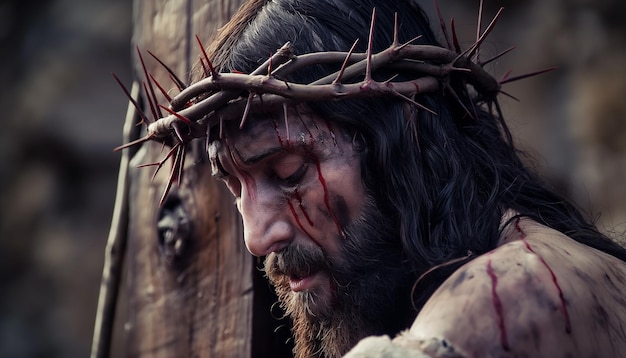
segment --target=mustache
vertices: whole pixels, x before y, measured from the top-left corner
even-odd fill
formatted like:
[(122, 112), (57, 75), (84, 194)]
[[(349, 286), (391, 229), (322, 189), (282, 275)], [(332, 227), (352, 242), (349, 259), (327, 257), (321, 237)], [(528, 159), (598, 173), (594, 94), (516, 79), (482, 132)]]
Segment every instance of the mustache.
[(267, 256), (265, 262), (265, 271), (269, 278), (275, 282), (281, 278), (295, 277), (300, 278), (308, 276), (313, 273), (323, 270), (328, 272), (332, 271), (330, 261), (320, 247), (305, 247), (301, 245), (290, 245), (278, 253), (272, 253)]

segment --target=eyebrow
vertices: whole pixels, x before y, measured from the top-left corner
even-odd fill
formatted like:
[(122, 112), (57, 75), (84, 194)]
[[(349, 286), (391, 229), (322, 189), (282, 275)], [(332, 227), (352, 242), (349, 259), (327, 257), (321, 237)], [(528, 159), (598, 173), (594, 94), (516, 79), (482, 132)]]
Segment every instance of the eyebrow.
[(259, 153), (251, 155), (247, 157), (242, 156), (236, 148), (233, 148), (241, 160), (245, 165), (251, 165), (255, 164), (259, 162), (265, 158), (275, 154), (279, 152), (283, 152), (287, 150), (283, 146), (271, 147)]

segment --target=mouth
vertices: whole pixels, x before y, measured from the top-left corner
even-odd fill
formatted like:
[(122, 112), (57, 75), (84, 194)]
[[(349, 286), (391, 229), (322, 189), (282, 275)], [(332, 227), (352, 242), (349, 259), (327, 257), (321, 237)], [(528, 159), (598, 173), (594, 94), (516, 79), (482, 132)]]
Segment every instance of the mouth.
[(321, 279), (323, 275), (321, 271), (316, 271), (302, 276), (298, 275), (289, 275), (289, 283), (290, 289), (294, 292), (299, 292), (304, 291), (310, 289), (318, 284)]

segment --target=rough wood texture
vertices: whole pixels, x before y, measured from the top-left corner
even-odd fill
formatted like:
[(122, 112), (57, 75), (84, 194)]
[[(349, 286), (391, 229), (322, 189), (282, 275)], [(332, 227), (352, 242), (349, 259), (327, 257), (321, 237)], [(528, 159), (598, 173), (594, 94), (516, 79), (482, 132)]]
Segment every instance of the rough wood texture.
[[(276, 338), (272, 333), (277, 324), (271, 322), (269, 307), (273, 301), (265, 281), (255, 267), (255, 261), (243, 246), (240, 220), (233, 205), (233, 198), (211, 176), (204, 151), (200, 148), (193, 150), (187, 157), (182, 186), (173, 188), (163, 206), (158, 205), (169, 171), (169, 164), (165, 165), (155, 179), (151, 180), (153, 168), (134, 168), (140, 164), (156, 162), (164, 157), (168, 149), (154, 143), (147, 143), (135, 154), (131, 163), (130, 205), (128, 254), (129, 312), (126, 327), (126, 354), (133, 357), (233, 357), (276, 356), (288, 351), (283, 338)], [(163, 0), (153, 1), (135, 0), (134, 11), (133, 61), (137, 78), (146, 80), (134, 47), (140, 47), (148, 69), (166, 89), (176, 88), (166, 73), (148, 54), (148, 50), (155, 54), (185, 80), (199, 53), (195, 38), (196, 33), (206, 46), (219, 27), (229, 18), (242, 1), (238, 0), (222, 1)], [(168, 225), (174, 229), (169, 232), (173, 241), (180, 240), (179, 246), (164, 244), (164, 234), (157, 229), (157, 223)], [(180, 248), (180, 256), (174, 255)]]

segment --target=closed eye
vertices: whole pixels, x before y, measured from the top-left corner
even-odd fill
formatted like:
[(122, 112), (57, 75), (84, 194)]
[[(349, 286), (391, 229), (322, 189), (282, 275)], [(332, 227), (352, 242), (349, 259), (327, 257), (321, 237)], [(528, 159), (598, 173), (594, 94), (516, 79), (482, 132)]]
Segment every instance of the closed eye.
[(288, 187), (293, 187), (300, 183), (301, 179), (303, 178), (307, 171), (308, 167), (308, 163), (304, 163), (298, 167), (295, 172), (288, 176), (283, 178), (277, 176), (278, 181), (279, 181), (281, 186)]

